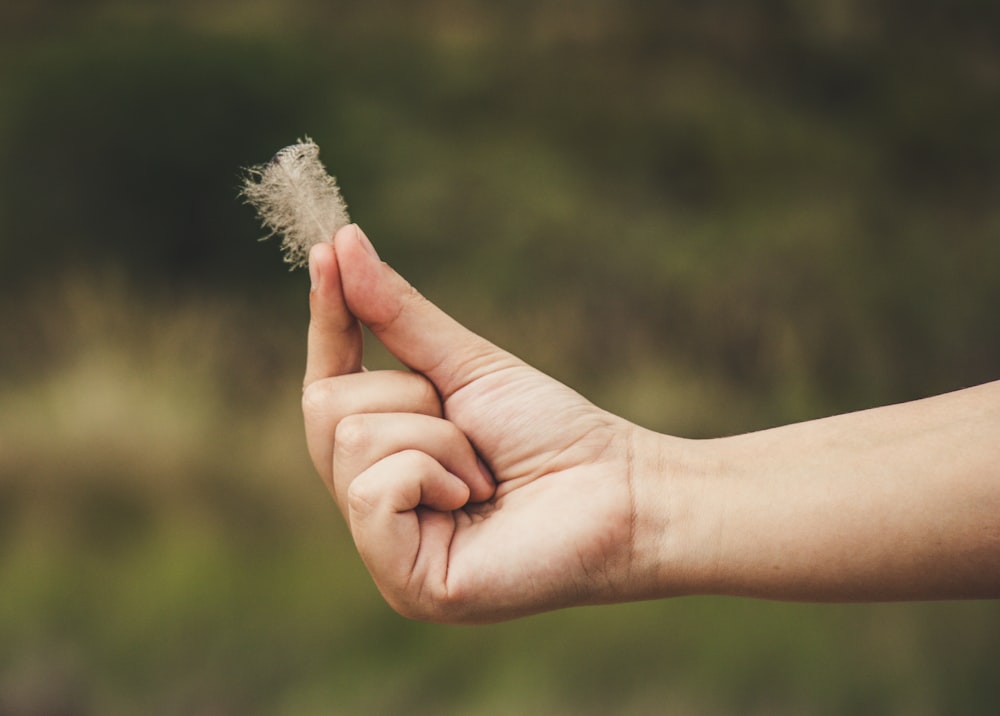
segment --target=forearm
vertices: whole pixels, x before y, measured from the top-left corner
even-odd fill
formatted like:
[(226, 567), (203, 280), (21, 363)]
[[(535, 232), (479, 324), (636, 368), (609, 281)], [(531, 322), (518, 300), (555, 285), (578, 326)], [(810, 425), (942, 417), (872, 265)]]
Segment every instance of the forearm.
[(679, 531), (669, 547), (689, 550), (687, 560), (674, 554), (668, 562), (682, 566), (680, 581), (670, 586), (668, 574), (659, 577), (666, 590), (745, 595), (779, 599), (837, 601), (1000, 597), (1000, 381), (943, 396), (698, 444), (689, 463), (698, 466), (687, 478), (678, 478), (669, 520)]

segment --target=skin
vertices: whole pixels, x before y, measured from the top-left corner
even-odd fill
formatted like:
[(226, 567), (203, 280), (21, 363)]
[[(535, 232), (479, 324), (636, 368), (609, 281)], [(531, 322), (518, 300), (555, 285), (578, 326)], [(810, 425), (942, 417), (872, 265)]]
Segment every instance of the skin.
[[(361, 557), (386, 601), (405, 617), (448, 623), (487, 623), (563, 607), (695, 594), (730, 594), (780, 599), (837, 601), (1000, 597), (1000, 382), (921, 401), (718, 440), (694, 441), (654, 433), (598, 408), (572, 390), (469, 331), (424, 298), (378, 257), (362, 231), (353, 224), (339, 231), (332, 245), (317, 244), (310, 255), (311, 311), (303, 402), (307, 442), (312, 460), (347, 521)], [(361, 324), (366, 326), (410, 370), (364, 371)]]

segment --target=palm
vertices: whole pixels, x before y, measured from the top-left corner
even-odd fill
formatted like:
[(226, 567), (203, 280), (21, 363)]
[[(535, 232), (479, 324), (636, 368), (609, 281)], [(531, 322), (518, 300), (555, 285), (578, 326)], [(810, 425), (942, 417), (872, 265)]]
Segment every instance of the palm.
[[(399, 611), (413, 616), (450, 621), (490, 621), (566, 604), (609, 600), (619, 597), (630, 567), (634, 506), (631, 490), (630, 449), (636, 434), (627, 423), (596, 408), (576, 393), (473, 334), (417, 294), (396, 272), (378, 260), (359, 230), (350, 226), (337, 233), (335, 248), (316, 246), (311, 256), (314, 285), (304, 403), (308, 443), (315, 463), (348, 516), (356, 544), (384, 595)], [(399, 360), (433, 384), (433, 391), (422, 378), (361, 373), (361, 321)], [(479, 472), (472, 449), (488, 465), (496, 487)], [(345, 438), (344, 418), (353, 416), (353, 441)], [(365, 419), (382, 426), (366, 433)]]
[[(493, 610), (503, 603), (519, 613), (551, 607), (581, 593), (596, 594), (614, 590), (627, 556), (632, 509), (627, 476), (628, 459), (620, 420), (600, 410), (573, 391), (533, 369), (522, 365), (491, 373), (472, 382), (447, 398), (444, 413), (468, 435), (497, 478), (496, 494), (488, 502), (467, 507), (454, 514), (454, 521), (441, 520), (436, 528), (452, 531), (447, 550), (438, 556), (438, 568), (445, 571), (448, 592), (477, 605), (476, 595), (490, 595)], [(510, 616), (502, 608), (497, 616)]]

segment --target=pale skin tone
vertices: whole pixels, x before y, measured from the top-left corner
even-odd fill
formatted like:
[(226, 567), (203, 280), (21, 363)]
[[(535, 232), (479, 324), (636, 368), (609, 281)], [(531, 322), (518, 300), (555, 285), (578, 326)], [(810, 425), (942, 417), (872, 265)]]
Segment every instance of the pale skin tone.
[[(311, 314), (303, 404), (307, 440), (313, 463), (344, 515), (361, 556), (383, 596), (401, 615), (448, 623), (486, 623), (563, 607), (695, 594), (741, 595), (793, 600), (842, 601), (1000, 597), (1000, 381), (920, 401), (722, 439), (695, 441), (654, 433), (596, 407), (575, 392), (464, 328), (418, 293), (378, 257), (362, 231), (350, 225), (310, 254)], [(410, 370), (364, 371), (361, 324), (365, 325)]]

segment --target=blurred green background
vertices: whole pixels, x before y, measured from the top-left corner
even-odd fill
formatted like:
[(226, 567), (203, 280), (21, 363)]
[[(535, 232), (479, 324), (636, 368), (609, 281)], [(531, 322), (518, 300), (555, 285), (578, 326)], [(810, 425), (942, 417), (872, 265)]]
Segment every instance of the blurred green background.
[(287, 270), (237, 193), (241, 166), (265, 161), (279, 148), (309, 133), (383, 257), (459, 319), (612, 410), (652, 428), (692, 437), (717, 436), (933, 394), (1000, 377), (1000, 4), (982, 1), (526, 2), (251, 0), (4, 0), (0, 16), (0, 714), (322, 714), (997, 713), (1000, 606), (996, 602), (831, 606), (700, 598), (562, 612), (485, 628), (450, 628), (406, 622), (381, 602), (305, 454), (298, 408), (309, 279)]

